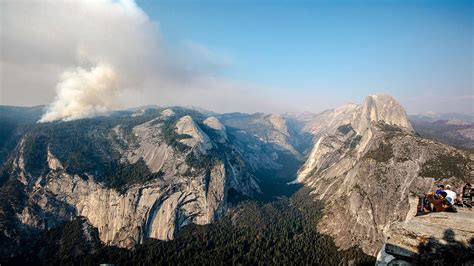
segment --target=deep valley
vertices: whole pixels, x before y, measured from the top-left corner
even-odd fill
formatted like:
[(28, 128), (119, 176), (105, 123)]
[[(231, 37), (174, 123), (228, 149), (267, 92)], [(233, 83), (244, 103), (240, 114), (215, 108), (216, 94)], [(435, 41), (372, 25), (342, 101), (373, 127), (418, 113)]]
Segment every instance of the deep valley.
[[(0, 193), (2, 199), (0, 207), (0, 260), (6, 264), (86, 264), (111, 263), (119, 265), (152, 264), (223, 264), (320, 264), (324, 265), (373, 264), (378, 253), (388, 238), (391, 226), (409, 218), (418, 194), (428, 191), (438, 182), (448, 182), (457, 188), (472, 180), (472, 153), (416, 134), (403, 108), (392, 97), (385, 95), (370, 95), (361, 105), (349, 104), (318, 114), (221, 114), (181, 107), (135, 109), (111, 113), (107, 116), (63, 122), (36, 123), (41, 114), (41, 108), (0, 107), (0, 122), (2, 126)], [(466, 256), (473, 256), (468, 247)]]

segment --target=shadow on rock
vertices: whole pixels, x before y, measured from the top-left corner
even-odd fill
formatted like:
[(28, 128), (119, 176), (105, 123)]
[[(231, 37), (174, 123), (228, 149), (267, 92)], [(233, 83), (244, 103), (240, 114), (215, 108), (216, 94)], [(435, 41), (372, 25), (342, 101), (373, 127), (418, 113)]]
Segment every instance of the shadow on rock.
[(443, 239), (439, 240), (430, 237), (428, 240), (418, 246), (418, 254), (415, 258), (414, 263), (422, 265), (474, 265), (474, 237), (472, 237), (467, 245), (455, 239), (456, 237), (455, 232), (448, 228), (444, 233)]

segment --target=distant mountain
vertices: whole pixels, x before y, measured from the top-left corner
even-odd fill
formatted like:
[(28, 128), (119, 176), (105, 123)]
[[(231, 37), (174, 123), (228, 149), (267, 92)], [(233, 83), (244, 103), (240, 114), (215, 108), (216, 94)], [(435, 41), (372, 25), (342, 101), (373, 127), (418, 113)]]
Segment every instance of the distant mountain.
[(303, 136), (289, 124), (285, 117), (275, 114), (269, 114), (257, 113), (249, 115), (250, 114), (234, 113), (229, 113), (218, 116), (226, 126), (240, 130), (243, 133), (249, 134), (256, 137), (260, 140), (271, 145), (274, 149), (288, 152), (294, 155), (301, 160), (303, 160), (303, 154), (304, 150), (309, 145), (305, 141)]
[(2, 106), (0, 104), (0, 165), (2, 165), (5, 159), (14, 147), (21, 136), (20, 132), (22, 128), (27, 127), (36, 123), (44, 112), (44, 106), (28, 107)]
[(436, 115), (418, 115), (410, 116), (410, 120), (416, 132), (426, 138), (434, 139), (452, 145), (468, 149), (474, 150), (474, 116), (458, 114), (440, 114)]
[(474, 123), (474, 115), (463, 114), (455, 113), (445, 113), (441, 114), (433, 113), (425, 113), (427, 114), (410, 115), (410, 120), (413, 121), (433, 122), (441, 120), (452, 121), (452, 123), (470, 123), (470, 124)]

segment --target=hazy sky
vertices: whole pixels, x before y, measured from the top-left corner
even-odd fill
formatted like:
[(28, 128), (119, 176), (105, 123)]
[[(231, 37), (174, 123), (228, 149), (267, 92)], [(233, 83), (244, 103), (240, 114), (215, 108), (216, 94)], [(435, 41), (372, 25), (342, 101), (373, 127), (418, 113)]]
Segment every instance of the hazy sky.
[[(473, 1), (208, 1), (137, 1), (126, 1), (75, 2), (1, 1), (1, 80), (0, 103), (16, 105), (47, 104), (65, 93), (63, 84), (70, 84), (66, 79), (75, 73), (82, 73), (79, 81), (92, 76), (92, 68), (106, 65), (124, 80), (112, 84), (121, 88), (121, 105), (112, 105), (125, 107), (144, 104), (195, 105), (218, 111), (320, 111), (348, 102), (361, 102), (366, 95), (379, 92), (387, 93), (397, 98), (409, 113), (436, 112), (456, 112), (474, 114), (473, 31)], [(64, 99), (54, 101), (60, 113)]]

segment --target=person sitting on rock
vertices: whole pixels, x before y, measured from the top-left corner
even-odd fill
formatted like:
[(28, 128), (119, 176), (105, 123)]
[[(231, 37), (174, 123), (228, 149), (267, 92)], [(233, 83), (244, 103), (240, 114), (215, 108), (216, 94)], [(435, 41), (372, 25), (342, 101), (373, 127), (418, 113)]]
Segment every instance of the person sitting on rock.
[(445, 190), (443, 189), (445, 189), (443, 184), (438, 184), (437, 186), (437, 190), (435, 192), (436, 195), (438, 195), (442, 192)]
[(428, 213), (432, 211), (431, 204), (429, 200), (427, 198), (425, 194), (420, 194), (419, 196), (418, 194), (418, 199), (417, 212), (416, 216), (423, 215)]
[(451, 205), (455, 205), (454, 204), (457, 198), (457, 196), (455, 192), (451, 190), (451, 186), (450, 185), (446, 185), (445, 190), (443, 191), (445, 191), (447, 195), (446, 198), (450, 203)]
[(434, 192), (430, 192), (426, 194), (427, 197), (429, 201), (433, 204), (435, 212), (445, 212), (443, 211), (450, 212), (457, 212), (457, 210), (450, 203), (446, 198), (448, 194), (444, 191), (443, 191), (438, 195), (437, 196)]
[(462, 196), (462, 203), (469, 208), (472, 208), (472, 198), (471, 189), (471, 185), (472, 184), (468, 183), (463, 187)]

